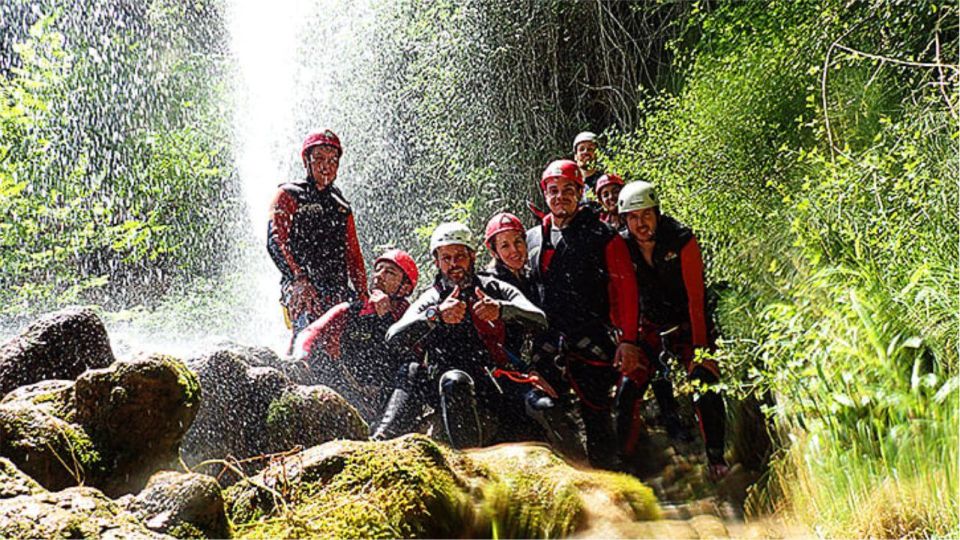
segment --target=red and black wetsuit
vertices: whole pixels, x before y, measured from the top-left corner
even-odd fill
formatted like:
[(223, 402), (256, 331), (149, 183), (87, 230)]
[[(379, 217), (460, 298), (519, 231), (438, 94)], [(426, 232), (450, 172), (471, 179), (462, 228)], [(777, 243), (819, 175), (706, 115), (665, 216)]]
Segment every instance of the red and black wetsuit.
[(564, 369), (559, 386), (572, 387), (578, 396), (587, 432), (588, 457), (594, 466), (612, 469), (618, 468), (618, 455), (611, 415), (611, 391), (619, 378), (619, 372), (611, 366), (619, 343), (615, 333), (619, 333), (619, 341), (636, 342), (638, 335), (638, 309), (636, 279), (626, 243), (613, 229), (599, 221), (596, 209), (589, 205), (581, 206), (568, 225), (561, 230), (562, 238), (555, 246), (551, 239), (552, 215), (546, 216), (540, 226), (530, 229), (527, 234), (528, 246), (539, 305), (545, 310), (552, 329), (541, 337), (535, 350), (546, 356), (560, 354)]
[[(706, 293), (703, 262), (699, 246), (693, 232), (670, 216), (660, 215), (651, 263), (647, 262), (638, 245), (628, 231), (621, 233), (627, 242), (636, 271), (641, 316), (640, 337), (648, 357), (642, 360), (642, 368), (627, 375), (628, 383), (635, 386), (628, 398), (621, 397), (619, 405), (621, 417), (636, 419), (640, 400), (652, 374), (652, 367), (649, 357), (661, 350), (660, 332), (678, 325), (679, 331), (673, 333), (670, 339), (671, 348), (683, 364), (689, 378), (709, 384), (719, 382), (719, 367), (713, 358), (694, 363), (696, 349), (712, 350), (714, 346), (711, 324), (706, 308)], [(722, 462), (724, 429), (724, 408), (722, 398), (714, 391), (708, 391), (698, 399), (695, 405), (711, 462)], [(637, 431), (634, 425), (630, 435), (623, 435), (627, 453), (632, 449)]]
[(355, 406), (370, 425), (379, 417), (395, 384), (398, 371), (409, 362), (418, 361), (418, 356), (410, 350), (397, 350), (388, 345), (385, 338), (387, 331), (403, 314), (410, 304), (404, 299), (394, 299), (392, 311), (380, 317), (369, 299), (365, 301), (345, 302), (334, 306), (300, 333), (297, 339), (297, 357), (307, 361), (318, 378), (318, 382), (334, 389)]
[(341, 302), (366, 297), (366, 279), (364, 263), (357, 236), (352, 210), (337, 187), (332, 185), (321, 191), (310, 178), (281, 185), (271, 206), (271, 216), (268, 226), (268, 251), (281, 273), (281, 285), (284, 292), (284, 304), (289, 305), (288, 287), (295, 279), (306, 277), (323, 302), (323, 310), (318, 313), (292, 314), (295, 333), (317, 318), (327, 309)]

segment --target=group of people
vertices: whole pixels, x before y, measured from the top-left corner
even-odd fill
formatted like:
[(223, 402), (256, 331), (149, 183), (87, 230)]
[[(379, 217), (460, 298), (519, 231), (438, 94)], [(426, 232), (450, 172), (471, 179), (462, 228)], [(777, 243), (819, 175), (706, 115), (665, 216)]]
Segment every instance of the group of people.
[[(678, 408), (666, 370), (669, 358), (677, 359), (696, 388), (694, 406), (705, 445), (711, 477), (721, 477), (728, 471), (724, 456), (724, 403), (714, 386), (719, 380), (719, 368), (711, 356), (714, 335), (706, 307), (703, 261), (692, 230), (662, 212), (654, 187), (645, 181), (624, 182), (620, 177), (596, 170), (597, 135), (583, 131), (573, 142), (573, 160), (555, 160), (541, 173), (540, 188), (547, 206), (529, 230), (516, 215), (501, 212), (487, 221), (483, 242), (493, 261), (481, 269), (473, 232), (462, 223), (441, 223), (432, 233), (428, 250), (438, 271), (432, 283), (411, 304), (408, 300), (419, 280), (419, 267), (408, 253), (393, 248), (377, 257), (369, 289), (351, 207), (334, 184), (343, 150), (339, 138), (329, 129), (308, 135), (301, 150), (306, 178), (281, 185), (271, 207), (267, 248), (282, 274), (282, 301), (294, 334), (290, 349), (316, 372), (321, 381), (339, 391), (370, 422), (373, 439), (388, 439), (417, 429), (425, 411), (435, 411), (445, 437), (454, 448), (468, 448), (509, 441), (546, 440), (568, 458), (611, 470), (621, 470), (634, 461), (643, 424), (640, 405), (651, 385), (670, 436), (682, 436)], [(593, 191), (596, 201), (587, 199), (586, 190)]]

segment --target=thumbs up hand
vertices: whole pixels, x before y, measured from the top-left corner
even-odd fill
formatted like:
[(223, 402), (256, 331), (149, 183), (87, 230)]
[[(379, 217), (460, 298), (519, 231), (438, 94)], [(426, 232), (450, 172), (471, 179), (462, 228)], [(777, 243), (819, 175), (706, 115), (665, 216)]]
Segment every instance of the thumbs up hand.
[(440, 317), (443, 322), (447, 324), (457, 324), (461, 322), (465, 316), (467, 307), (465, 303), (459, 299), (460, 291), (460, 287), (456, 286), (453, 291), (438, 307), (440, 313)]
[(496, 320), (500, 318), (500, 303), (496, 300), (486, 295), (481, 288), (477, 287), (476, 292), (477, 301), (473, 305), (472, 311), (475, 319), (488, 322)]

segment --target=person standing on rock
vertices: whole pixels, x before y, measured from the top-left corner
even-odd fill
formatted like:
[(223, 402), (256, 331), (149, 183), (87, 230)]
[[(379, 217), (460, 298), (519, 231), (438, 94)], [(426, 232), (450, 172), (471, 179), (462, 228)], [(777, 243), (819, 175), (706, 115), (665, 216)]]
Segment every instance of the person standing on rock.
[(418, 360), (417, 356), (406, 350), (397, 350), (387, 345), (385, 338), (387, 331), (403, 314), (410, 305), (406, 298), (415, 288), (420, 273), (413, 258), (404, 251), (391, 248), (375, 260), (369, 298), (341, 303), (331, 308), (298, 335), (294, 349), (295, 358), (308, 363), (322, 384), (329, 386), (354, 405), (369, 424), (378, 419), (394, 386), (395, 375), (400, 367)]
[(600, 220), (618, 231), (622, 230), (624, 226), (617, 210), (617, 202), (619, 194), (624, 184), (622, 178), (613, 174), (602, 174), (596, 182), (594, 191), (602, 209)]
[(614, 470), (620, 469), (619, 455), (612, 417), (612, 392), (619, 378), (618, 368), (633, 370), (640, 358), (636, 344), (638, 325), (636, 280), (626, 243), (613, 229), (600, 221), (597, 210), (591, 205), (580, 205), (585, 183), (577, 163), (559, 159), (549, 164), (542, 174), (540, 187), (550, 211), (540, 224), (527, 232), (532, 274), (538, 293), (537, 303), (543, 308), (550, 322), (551, 330), (538, 338), (535, 353), (562, 367), (562, 382), (576, 393), (586, 432), (588, 457), (593, 466)]
[(493, 277), (477, 275), (472, 237), (468, 227), (459, 223), (442, 223), (431, 235), (430, 249), (439, 272), (433, 285), (420, 296), (387, 334), (387, 342), (398, 348), (418, 348), (426, 352), (427, 364), (411, 364), (401, 385), (392, 395), (381, 423), (372, 438), (380, 440), (398, 435), (410, 429), (411, 419), (426, 402), (440, 412), (445, 432), (454, 448), (478, 447), (495, 441), (498, 425), (502, 422), (532, 421), (520, 413), (527, 406), (538, 406), (539, 402), (529, 397), (530, 385), (517, 383), (497, 376), (498, 370), (510, 370), (511, 362), (504, 348), (507, 325), (520, 325), (529, 330), (538, 332), (546, 329), (546, 319), (543, 313), (516, 288)]
[[(627, 242), (636, 271), (640, 311), (640, 336), (648, 351), (659, 351), (661, 347), (661, 333), (676, 327), (669, 337), (671, 348), (685, 368), (688, 379), (697, 383), (699, 397), (695, 397), (694, 403), (705, 444), (710, 476), (717, 480), (729, 471), (724, 456), (724, 403), (720, 394), (710, 386), (719, 382), (720, 375), (719, 366), (713, 358), (698, 356), (697, 351), (711, 352), (715, 348), (707, 312), (703, 261), (698, 243), (691, 229), (660, 211), (660, 204), (653, 186), (647, 182), (637, 181), (624, 186), (618, 198), (618, 209), (627, 226), (622, 235)], [(638, 409), (651, 377), (652, 366), (649, 358), (643, 357), (634, 370), (626, 369), (617, 400), (621, 431), (621, 441), (627, 451), (635, 443), (636, 429), (630, 429), (631, 422), (638, 417)]]
[(334, 183), (337, 177), (342, 148), (339, 138), (329, 128), (308, 134), (302, 145), (301, 156), (307, 176), (297, 181), (281, 184), (271, 205), (268, 226), (268, 252), (281, 273), (281, 300), (295, 337), (306, 326), (339, 302), (367, 298), (365, 269), (351, 207)]

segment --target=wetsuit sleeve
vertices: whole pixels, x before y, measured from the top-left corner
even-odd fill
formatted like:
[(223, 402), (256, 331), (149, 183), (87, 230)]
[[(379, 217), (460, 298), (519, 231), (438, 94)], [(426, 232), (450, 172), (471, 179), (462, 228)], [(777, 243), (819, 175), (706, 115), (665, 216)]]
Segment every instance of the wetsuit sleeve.
[(268, 233), (267, 248), (272, 259), (287, 281), (292, 280), (300, 276), (302, 270), (296, 261), (290, 248), (290, 235), (294, 216), (298, 206), (296, 200), (284, 190), (279, 189), (271, 205), (268, 224)]
[(609, 277), (608, 291), (612, 322), (621, 332), (621, 340), (636, 344), (638, 336), (639, 312), (638, 292), (635, 274), (627, 245), (623, 238), (617, 235), (605, 247), (605, 260)]
[(688, 300), (689, 317), (691, 329), (692, 344), (696, 347), (705, 347), (709, 345), (708, 338), (706, 317), (705, 300), (704, 267), (701, 252), (696, 238), (691, 238), (681, 250), (680, 255), (683, 280)]
[(346, 244), (347, 269), (349, 277), (361, 299), (366, 300), (368, 293), (367, 289), (365, 265), (359, 243), (353, 214), (351, 212), (347, 221), (346, 238), (347, 246)]
[(349, 315), (349, 303), (345, 302), (332, 307), (317, 320), (312, 323), (298, 335), (297, 358), (314, 358), (318, 347), (322, 347), (328, 356), (335, 359), (340, 357), (340, 339)]
[(503, 321), (517, 323), (535, 332), (544, 332), (547, 328), (547, 321), (545, 313), (534, 305), (519, 289), (505, 282), (497, 281), (494, 298), (500, 303), (500, 316)]
[(391, 347), (402, 348), (412, 348), (430, 332), (438, 323), (429, 321), (425, 313), (428, 307), (439, 305), (440, 299), (439, 294), (435, 288), (431, 287), (424, 292), (405, 312), (401, 318), (388, 329), (386, 336), (386, 340)]

